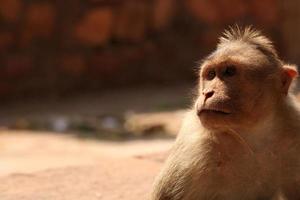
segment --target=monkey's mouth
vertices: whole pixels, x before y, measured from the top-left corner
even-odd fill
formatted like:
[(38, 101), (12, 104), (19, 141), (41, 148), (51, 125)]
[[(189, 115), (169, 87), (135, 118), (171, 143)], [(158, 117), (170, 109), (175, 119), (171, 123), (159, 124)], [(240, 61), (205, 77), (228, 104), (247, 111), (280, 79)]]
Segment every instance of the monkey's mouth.
[(230, 113), (230, 112), (218, 109), (202, 109), (199, 111), (198, 112), (199, 117), (201, 114), (212, 114), (225, 115), (229, 115)]

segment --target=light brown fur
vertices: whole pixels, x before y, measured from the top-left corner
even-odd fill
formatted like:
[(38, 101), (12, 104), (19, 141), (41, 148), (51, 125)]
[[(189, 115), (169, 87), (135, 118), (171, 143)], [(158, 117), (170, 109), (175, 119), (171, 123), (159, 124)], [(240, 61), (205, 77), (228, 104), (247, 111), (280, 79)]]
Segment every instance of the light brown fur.
[(284, 64), (279, 58), (270, 40), (251, 28), (241, 29), (237, 27), (225, 32), (216, 50), (203, 61), (199, 75), (199, 95), (193, 108), (187, 113), (180, 132), (175, 143), (171, 154), (167, 160), (164, 167), (155, 182), (151, 200), (247, 200), (280, 199), (300, 199), (300, 111), (293, 96), (289, 91), (290, 85), (297, 72), (294, 66)]

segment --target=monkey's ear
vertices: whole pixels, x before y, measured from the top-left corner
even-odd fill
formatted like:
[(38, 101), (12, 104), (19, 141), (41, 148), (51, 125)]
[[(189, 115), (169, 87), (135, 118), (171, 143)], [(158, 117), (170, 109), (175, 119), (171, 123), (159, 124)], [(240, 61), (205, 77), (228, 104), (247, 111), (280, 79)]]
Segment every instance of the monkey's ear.
[(283, 90), (284, 94), (286, 94), (287, 95), (291, 84), (294, 78), (296, 78), (298, 75), (297, 66), (295, 65), (287, 65), (287, 64), (283, 66), (282, 81)]

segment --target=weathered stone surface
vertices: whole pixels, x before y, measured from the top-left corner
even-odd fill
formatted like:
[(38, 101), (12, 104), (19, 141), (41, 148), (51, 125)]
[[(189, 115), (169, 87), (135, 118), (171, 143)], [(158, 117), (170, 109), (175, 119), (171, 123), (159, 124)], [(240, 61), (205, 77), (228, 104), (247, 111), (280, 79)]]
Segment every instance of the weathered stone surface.
[(0, 32), (0, 52), (4, 52), (10, 47), (14, 44), (14, 38), (12, 34), (13, 33), (11, 33), (7, 31), (2, 31), (4, 32)]
[(97, 45), (102, 45), (107, 44), (111, 36), (111, 34), (113, 15), (112, 10), (109, 8), (97, 8), (86, 13), (86, 14), (80, 21), (77, 26), (75, 31), (75, 35), (80, 41), (83, 44), (92, 46)]
[(53, 4), (45, 2), (40, 2), (42, 3), (37, 3), (29, 5), (26, 13), (23, 32), (22, 31), (21, 45), (24, 46), (22, 45), (29, 46), (32, 41), (32, 40), (36, 38), (49, 39), (53, 34), (55, 23), (56, 12), (55, 7)]
[[(76, 88), (77, 83), (85, 82), (89, 85), (100, 82), (117, 85), (122, 84), (139, 83), (145, 81), (156, 83), (160, 81), (165, 81), (181, 79), (186, 81), (193, 79), (192, 70), (195, 61), (200, 59), (213, 49), (221, 32), (227, 27), (236, 23), (243, 25), (253, 24), (255, 28), (263, 28), (265, 33), (273, 39), (280, 54), (293, 63), (299, 64), (300, 53), (297, 40), (300, 8), (296, 0), (285, 1), (271, 0), (253, 0), (249, 1), (233, 0), (87, 0), (52, 1), (48, 0), (0, 0), (0, 69), (3, 65), (0, 76), (7, 79), (11, 79), (12, 87), (19, 88), (26, 88), (26, 91), (33, 90), (36, 85), (43, 90), (53, 87), (52, 91), (56, 91), (57, 85), (69, 84), (71, 89)], [(19, 75), (23, 70), (19, 61), (9, 61), (10, 64), (6, 63), (6, 59), (23, 52), (28, 52), (32, 57), (31, 65), (39, 65), (38, 70), (30, 71), (33, 77), (38, 77), (37, 74), (48, 77), (46, 82), (43, 78), (36, 79), (37, 84), (29, 78), (25, 81), (33, 83), (18, 85)], [(65, 75), (70, 75), (69, 79), (64, 79)], [(6, 64), (14, 67), (7, 69)], [(44, 85), (48, 86), (43, 89)]]
[(98, 52), (100, 53), (96, 53), (90, 56), (89, 62), (89, 66), (90, 72), (92, 76), (107, 78), (108, 75), (112, 75), (117, 72), (120, 67), (122, 64), (121, 60), (116, 58), (116, 55), (112, 52)]
[[(0, 95), (4, 95), (3, 96), (7, 95), (11, 93), (13, 89), (13, 87), (10, 83), (9, 85), (8, 83), (1, 80), (0, 83)], [(1, 70), (0, 72), (1, 74)]]
[(68, 55), (64, 55), (61, 59), (61, 67), (63, 71), (71, 75), (78, 76), (80, 76), (86, 69), (86, 64), (85, 60), (83, 56), (79, 54), (66, 54)]
[(203, 22), (210, 23), (216, 23), (220, 24), (232, 21), (232, 20), (236, 20), (240, 17), (246, 14), (247, 10), (247, 6), (245, 1), (235, 0), (217, 0), (213, 1), (201, 0), (186, 0), (186, 5), (188, 9), (194, 17)]
[(115, 38), (122, 40), (127, 40), (136, 42), (144, 39), (146, 35), (147, 28), (149, 24), (150, 15), (150, 10), (149, 6), (146, 2), (142, 1), (128, 0), (123, 3), (117, 10), (116, 8), (115, 17), (114, 34)]
[(178, 134), (181, 124), (183, 118), (186, 112), (186, 110), (175, 110), (177, 111), (165, 112), (150, 113), (138, 114), (132, 114), (127, 116), (125, 122), (125, 128), (131, 133), (138, 135), (145, 135), (161, 133), (172, 136), (173, 135), (174, 136)]
[(284, 1), (281, 15), (285, 17), (281, 18), (282, 22), (279, 27), (281, 32), (284, 44), (284, 50), (282, 53), (289, 61), (289, 62), (298, 64), (298, 68), (299, 67), (300, 61), (300, 26), (299, 27), (300, 21), (300, 10), (299, 12), (300, 5), (300, 1), (295, 0), (293, 1)]
[(6, 20), (10, 22), (16, 22), (18, 20), (22, 6), (22, 1), (18, 0), (0, 0), (0, 16)]
[(277, 25), (279, 18), (279, 8), (278, 1), (276, 0), (264, 0), (262, 1), (249, 1), (252, 3), (250, 4), (251, 12), (252, 16), (257, 19), (257, 21), (265, 26), (270, 26)]
[(8, 77), (9, 79), (14, 78), (19, 78), (24, 76), (24, 75), (29, 73), (33, 66), (33, 64), (32, 60), (29, 56), (17, 55), (11, 55), (13, 56), (9, 56), (5, 59), (4, 66), (4, 72), (7, 78)]
[(156, 0), (154, 1), (153, 12), (153, 25), (155, 29), (159, 30), (163, 28), (164, 28), (171, 23), (172, 19), (175, 14), (176, 4), (175, 0)]

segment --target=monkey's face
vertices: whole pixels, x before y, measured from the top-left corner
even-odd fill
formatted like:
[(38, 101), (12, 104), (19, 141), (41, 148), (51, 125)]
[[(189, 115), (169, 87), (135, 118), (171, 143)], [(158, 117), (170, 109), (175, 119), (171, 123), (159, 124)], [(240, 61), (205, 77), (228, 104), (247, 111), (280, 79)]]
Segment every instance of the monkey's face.
[[(252, 55), (258, 60), (249, 60), (249, 58), (234, 53), (229, 55), (215, 55), (203, 64), (201, 68), (200, 77), (199, 97), (196, 104), (197, 113), (202, 123), (206, 128), (213, 129), (235, 129), (240, 127), (253, 126), (268, 115), (270, 115), (279, 97), (278, 94), (279, 83), (279, 79), (274, 78), (274, 74), (277, 68), (270, 65), (264, 57), (257, 52), (250, 52), (252, 51), (248, 51), (248, 55)], [(227, 53), (231, 51), (226, 51)]]

